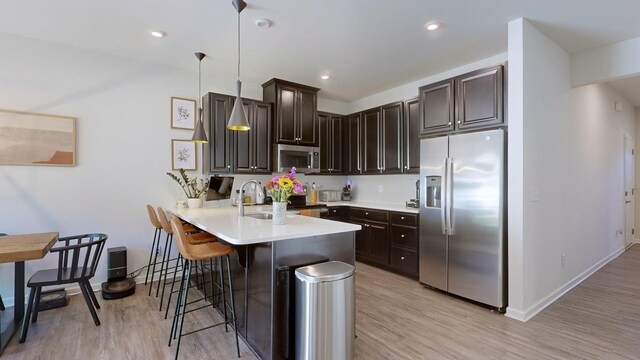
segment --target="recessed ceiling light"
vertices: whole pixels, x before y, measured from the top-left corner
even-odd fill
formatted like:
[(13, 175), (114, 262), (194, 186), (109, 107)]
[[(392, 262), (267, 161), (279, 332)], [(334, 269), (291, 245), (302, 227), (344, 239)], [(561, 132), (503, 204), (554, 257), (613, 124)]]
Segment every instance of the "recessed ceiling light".
[(268, 19), (265, 18), (255, 19), (255, 24), (260, 28), (267, 28), (271, 26), (272, 24), (272, 22)]
[(166, 36), (166, 33), (162, 31), (150, 31), (150, 35), (157, 38), (162, 38)]
[(328, 80), (330, 78), (329, 75), (323, 75), (322, 74), (321, 79), (326, 80)]
[(441, 25), (439, 23), (431, 22), (433, 23), (428, 23), (425, 25), (425, 29), (429, 31), (433, 31), (439, 29)]

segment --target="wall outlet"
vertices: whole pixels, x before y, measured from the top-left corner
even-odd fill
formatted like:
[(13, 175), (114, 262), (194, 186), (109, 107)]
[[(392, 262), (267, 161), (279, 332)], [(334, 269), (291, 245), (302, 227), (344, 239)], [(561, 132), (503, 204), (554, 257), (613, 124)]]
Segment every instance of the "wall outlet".
[(384, 189), (383, 190), (383, 185), (378, 185), (378, 191), (379, 193), (383, 193)]
[(538, 187), (532, 187), (530, 190), (530, 201), (532, 202), (536, 202), (540, 200), (540, 191)]
[(566, 256), (563, 252), (561, 255), (561, 266), (564, 267), (565, 267), (566, 263)]

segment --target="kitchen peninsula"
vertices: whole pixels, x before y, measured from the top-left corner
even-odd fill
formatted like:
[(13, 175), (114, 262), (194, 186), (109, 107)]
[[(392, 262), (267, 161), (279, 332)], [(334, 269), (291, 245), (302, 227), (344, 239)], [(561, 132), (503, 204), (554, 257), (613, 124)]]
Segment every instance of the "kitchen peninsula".
[(244, 337), (248, 345), (263, 359), (276, 359), (289, 358), (292, 350), (293, 329), (290, 321), (294, 311), (290, 290), (292, 286), (291, 277), (296, 267), (318, 262), (335, 260), (351, 264), (355, 264), (355, 232), (361, 229), (360, 225), (289, 214), (285, 225), (273, 225), (271, 220), (261, 217), (268, 217), (269, 206), (257, 206), (246, 209), (245, 217), (237, 216), (237, 208), (231, 207), (171, 210), (180, 218), (216, 236), (236, 249), (232, 261), (232, 272), (238, 319), (239, 334)]

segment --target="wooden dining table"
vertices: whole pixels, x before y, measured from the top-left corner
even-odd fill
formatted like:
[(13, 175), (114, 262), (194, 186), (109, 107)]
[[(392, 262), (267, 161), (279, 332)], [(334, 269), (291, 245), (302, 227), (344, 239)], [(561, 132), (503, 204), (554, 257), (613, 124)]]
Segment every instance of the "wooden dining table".
[(2, 315), (3, 318), (0, 325), (0, 355), (18, 329), (24, 316), (25, 294), (25, 261), (41, 259), (46, 255), (56, 242), (59, 236), (58, 232), (42, 233), (5, 236), (0, 236), (0, 263), (15, 263), (14, 298), (13, 317), (8, 317), (6, 322), (4, 318), (11, 311), (8, 307)]

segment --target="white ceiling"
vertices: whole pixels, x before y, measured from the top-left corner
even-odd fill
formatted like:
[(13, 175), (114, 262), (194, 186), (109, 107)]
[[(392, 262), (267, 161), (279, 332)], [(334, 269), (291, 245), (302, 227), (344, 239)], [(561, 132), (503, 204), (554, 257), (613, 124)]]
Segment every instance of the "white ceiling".
[[(261, 84), (274, 76), (322, 88), (322, 96), (344, 101), (351, 101), (396, 86), (506, 51), (508, 21), (524, 16), (571, 53), (598, 47), (640, 35), (640, 0), (591, 1), (587, 0), (247, 0), (249, 5), (242, 15), (242, 80)], [(211, 77), (234, 74), (236, 57), (236, 14), (230, 0), (126, 0), (105, 1), (69, 0), (3, 0), (0, 15), (0, 32), (24, 36), (149, 62), (155, 62), (193, 70), (197, 69), (196, 51), (205, 52), (208, 56), (203, 63), (203, 75)], [(444, 27), (436, 33), (427, 33), (423, 28), (425, 23), (433, 20), (444, 22)], [(272, 19), (273, 27), (259, 30), (252, 22), (261, 17)], [(147, 34), (150, 29), (163, 30), (169, 35), (163, 39), (154, 39)], [(326, 71), (332, 78), (325, 82), (318, 77)]]

